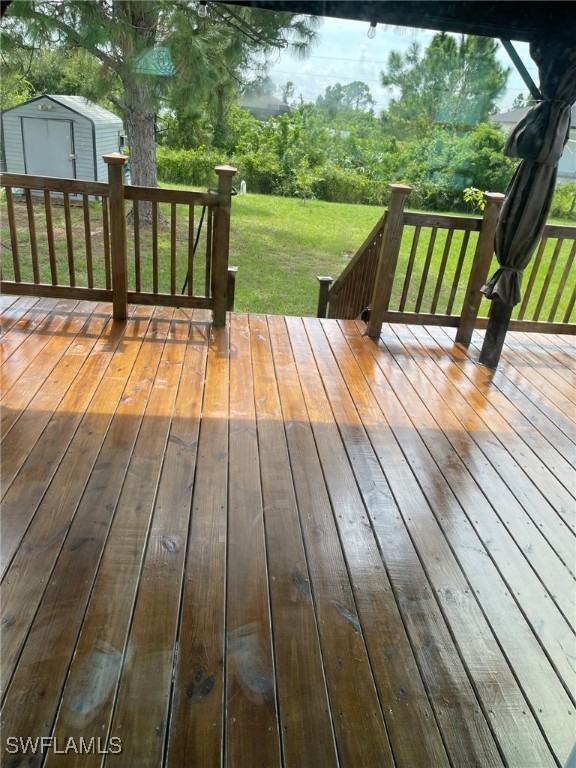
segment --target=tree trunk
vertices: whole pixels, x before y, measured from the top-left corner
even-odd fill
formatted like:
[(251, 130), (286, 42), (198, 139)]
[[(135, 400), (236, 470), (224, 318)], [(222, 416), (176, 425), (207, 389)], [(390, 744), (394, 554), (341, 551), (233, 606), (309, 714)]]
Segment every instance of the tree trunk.
[[(136, 82), (132, 82), (128, 79), (124, 81), (126, 111), (125, 118), (130, 156), (131, 184), (152, 187), (157, 187), (156, 147), (155, 136), (155, 113), (150, 107), (149, 88), (148, 84), (140, 79)], [(152, 208), (151, 203), (139, 202), (139, 215), (141, 224), (152, 224)]]
[(223, 85), (217, 85), (215, 89), (215, 109), (214, 116), (213, 143), (216, 148), (221, 149), (225, 147), (227, 135), (227, 108), (225, 90)]

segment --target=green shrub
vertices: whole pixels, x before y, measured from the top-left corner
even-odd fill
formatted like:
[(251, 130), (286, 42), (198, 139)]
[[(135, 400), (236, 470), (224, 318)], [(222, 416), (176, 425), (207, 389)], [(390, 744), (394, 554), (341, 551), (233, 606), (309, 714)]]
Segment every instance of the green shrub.
[(263, 149), (244, 154), (238, 154), (234, 157), (233, 164), (239, 169), (236, 177), (238, 185), (242, 179), (246, 182), (248, 191), (254, 193), (283, 195), (282, 187), (283, 175), (279, 160), (275, 154), (267, 149)]
[(576, 183), (564, 183), (557, 186), (555, 191), (550, 213), (551, 216), (576, 221)]
[(187, 150), (183, 149), (173, 149), (162, 146), (157, 148), (157, 167), (159, 180), (165, 183), (172, 183), (203, 187), (214, 186), (216, 182), (214, 167), (226, 161), (217, 151), (201, 146), (196, 149)]
[(384, 199), (387, 185), (380, 181), (371, 179), (365, 174), (354, 170), (341, 168), (329, 165), (321, 169), (321, 178), (314, 183), (313, 188), (316, 197), (329, 202), (371, 204), (381, 205)]

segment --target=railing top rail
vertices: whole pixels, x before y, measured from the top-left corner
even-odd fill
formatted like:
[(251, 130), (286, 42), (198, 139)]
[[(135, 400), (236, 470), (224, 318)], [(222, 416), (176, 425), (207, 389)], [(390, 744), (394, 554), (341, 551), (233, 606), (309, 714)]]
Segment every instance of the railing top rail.
[[(403, 224), (413, 226), (442, 228), (466, 231), (480, 231), (482, 222), (482, 218), (467, 216), (461, 216), (431, 213), (421, 212), (405, 212), (403, 214)], [(576, 226), (547, 223), (543, 231), (543, 237), (554, 237), (568, 239), (576, 238)]]
[(480, 231), (482, 223), (482, 218), (467, 216), (459, 216), (442, 214), (419, 212), (403, 212), (403, 225), (438, 228), (442, 228), (465, 231)]
[(176, 203), (207, 206), (208, 207), (215, 207), (219, 205), (220, 201), (220, 195), (216, 192), (203, 192), (199, 191), (166, 189), (131, 185), (126, 185), (124, 189), (124, 195), (127, 200), (148, 201), (162, 203)]
[(54, 192), (103, 196), (109, 196), (109, 188), (107, 183), (86, 180), (51, 177), (37, 176), (26, 174), (2, 173), (0, 176), (0, 186), (4, 187), (19, 188), (35, 190), (46, 190)]
[(545, 224), (542, 237), (568, 239), (576, 239), (576, 226), (553, 224)]

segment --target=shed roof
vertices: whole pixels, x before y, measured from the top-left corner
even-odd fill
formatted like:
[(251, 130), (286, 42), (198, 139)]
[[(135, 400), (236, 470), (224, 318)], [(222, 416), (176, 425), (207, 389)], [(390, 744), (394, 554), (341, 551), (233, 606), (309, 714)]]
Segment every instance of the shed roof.
[(9, 109), (17, 109), (22, 106), (46, 98), (83, 116), (89, 119), (94, 123), (115, 123), (122, 125), (122, 119), (110, 111), (93, 102), (90, 101), (81, 96), (69, 95), (56, 95), (46, 94), (34, 98), (15, 106)]

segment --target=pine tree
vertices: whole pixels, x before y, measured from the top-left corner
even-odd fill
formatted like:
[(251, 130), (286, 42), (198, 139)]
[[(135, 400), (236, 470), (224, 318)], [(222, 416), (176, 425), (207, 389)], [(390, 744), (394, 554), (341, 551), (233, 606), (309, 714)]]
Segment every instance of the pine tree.
[(315, 36), (316, 19), (284, 12), (271, 13), (264, 10), (209, 4), (209, 18), (203, 18), (199, 12), (202, 4), (194, 0), (74, 0), (54, 3), (47, 0), (14, 0), (3, 22), (3, 40), (13, 49), (47, 48), (82, 49), (98, 59), (100, 94), (110, 94), (112, 83), (121, 85), (121, 94), (111, 98), (124, 119), (128, 137), (133, 184), (156, 186), (155, 130), (156, 116), (161, 104), (183, 111), (196, 109), (211, 96), (222, 113), (222, 95), (230, 85), (241, 81), (241, 71), (255, 61), (257, 55), (288, 48), (304, 54)]
[(399, 96), (393, 98), (390, 102), (386, 117), (394, 129), (420, 130), (423, 124), (439, 123), (461, 127), (470, 126), (487, 120), (488, 116), (496, 111), (496, 102), (504, 91), (510, 71), (499, 63), (496, 56), (498, 43), (490, 38), (467, 36), (455, 37), (446, 33), (438, 33), (423, 53), (418, 43), (413, 43), (404, 55), (394, 51), (389, 55), (387, 69), (381, 74), (382, 84), (399, 91)]

